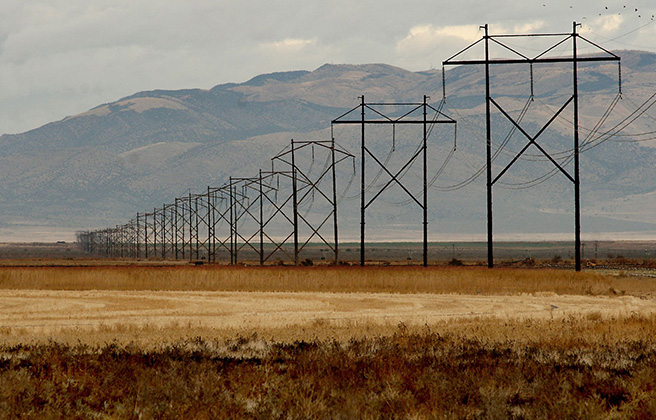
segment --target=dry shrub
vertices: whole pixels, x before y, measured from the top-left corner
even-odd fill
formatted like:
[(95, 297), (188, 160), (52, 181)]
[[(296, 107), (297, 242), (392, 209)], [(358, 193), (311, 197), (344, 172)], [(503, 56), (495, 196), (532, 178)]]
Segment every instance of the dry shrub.
[(412, 332), (401, 325), (392, 335), (342, 341), (328, 340), (298, 341), (291, 343), (267, 342), (255, 337), (240, 336), (227, 341), (210, 341), (194, 338), (146, 351), (136, 346), (111, 344), (97, 347), (50, 344), (0, 348), (0, 418), (284, 418), (561, 418), (650, 418), (655, 408), (656, 344), (653, 339), (621, 342), (612, 347), (601, 344), (581, 342), (574, 346), (540, 343), (495, 342), (428, 331)]
[(654, 269), (656, 269), (656, 260), (652, 259), (648, 259), (650, 260), (644, 260), (640, 266), (643, 268)]

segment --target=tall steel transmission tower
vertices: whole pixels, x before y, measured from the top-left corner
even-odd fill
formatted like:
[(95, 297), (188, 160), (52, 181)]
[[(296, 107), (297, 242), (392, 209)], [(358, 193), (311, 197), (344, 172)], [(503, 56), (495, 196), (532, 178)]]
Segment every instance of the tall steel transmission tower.
[[(581, 271), (581, 224), (580, 181), (579, 96), (578, 81), (579, 63), (611, 61), (620, 62), (620, 57), (581, 36), (576, 29), (581, 25), (574, 22), (570, 33), (491, 35), (487, 24), (482, 27), (486, 32), (482, 38), (443, 62), (443, 66), (452, 65), (483, 65), (485, 69), (486, 140), (487, 204), (488, 267), (494, 267), (493, 234), (493, 187), (531, 146), (537, 148), (574, 186), (575, 224), (575, 271)], [(532, 135), (499, 104), (492, 95), (490, 86), (491, 66), (497, 66), (519, 64), (529, 64), (532, 76), (533, 64), (541, 64), (568, 63), (572, 64), (572, 92), (560, 108), (536, 134)], [(494, 175), (492, 165), (492, 145), (493, 133), (491, 118), (493, 108), (505, 117), (526, 138), (527, 142), (511, 161), (498, 174)], [(548, 129), (552, 122), (568, 108), (572, 110), (572, 126), (574, 162), (573, 174), (568, 171), (538, 143), (538, 139)], [(529, 57), (508, 44), (506, 40), (512, 38), (547, 38), (555, 40), (553, 44), (533, 57)], [(471, 60), (457, 59), (480, 42), (484, 44), (484, 58)], [(571, 46), (571, 56), (563, 57), (557, 56), (553, 57), (548, 54), (569, 42)], [(578, 55), (578, 41), (582, 41), (598, 50), (596, 54)], [(491, 44), (510, 54), (513, 58), (491, 58)], [(533, 95), (533, 81), (531, 77), (531, 95)], [(621, 80), (618, 84), (621, 91)]]

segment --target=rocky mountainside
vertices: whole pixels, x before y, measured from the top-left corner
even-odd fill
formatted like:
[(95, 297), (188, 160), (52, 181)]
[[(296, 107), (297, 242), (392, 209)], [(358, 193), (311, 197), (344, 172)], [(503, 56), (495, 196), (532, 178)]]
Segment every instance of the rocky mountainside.
[[(330, 121), (357, 105), (362, 94), (368, 102), (418, 102), (426, 94), (436, 108), (442, 97), (442, 70), (412, 72), (383, 64), (355, 65), (324, 65), (313, 71), (296, 71), (261, 75), (245, 83), (219, 85), (209, 90), (196, 89), (142, 92), (21, 134), (0, 136), (0, 240), (71, 238), (74, 230), (99, 228), (125, 222), (139, 212), (167, 203), (190, 189), (196, 191), (225, 182), (229, 176), (249, 176), (270, 165), (270, 158), (288, 144), (290, 139), (330, 139)], [(656, 111), (647, 110), (620, 133), (627, 136), (607, 139), (601, 135), (629, 116), (656, 90), (656, 54), (622, 50), (622, 96), (601, 128), (591, 132), (618, 92), (616, 64), (582, 65), (580, 82), (582, 139), (589, 140), (582, 157), (584, 232), (598, 236), (656, 231), (656, 166), (656, 148), (648, 133), (656, 131)], [(452, 157), (430, 189), (431, 240), (445, 239), (443, 235), (477, 237), (485, 232), (485, 176), (469, 180), (483, 165), (485, 155), (483, 69), (466, 66), (447, 69), (445, 113), (458, 121), (457, 150), (453, 152), (453, 131), (440, 126), (433, 130), (430, 147), (431, 179), (448, 156)], [(497, 231), (510, 237), (515, 233), (554, 234), (572, 232), (572, 187), (560, 172), (540, 183), (541, 177), (554, 168), (533, 145), (495, 187), (495, 212)], [(493, 97), (533, 135), (546, 123), (571, 94), (571, 74), (565, 65), (533, 68), (533, 99), (529, 99), (532, 79), (527, 67), (518, 65), (492, 71)], [(403, 216), (415, 208), (401, 205), (407, 198), (399, 188), (391, 190), (371, 214), (372, 237), (383, 239), (413, 239), (403, 236), (421, 226), (412, 218), (408, 227)], [(553, 154), (566, 170), (571, 171), (571, 112), (568, 107), (536, 141)], [(502, 145), (495, 163), (495, 174), (508, 164), (527, 141), (498, 111), (493, 117), (495, 150)], [(394, 133), (371, 130), (373, 150), (392, 165), (402, 165), (404, 135), (410, 149), (418, 134), (399, 126)], [(357, 181), (343, 202), (344, 236), (349, 238), (349, 226), (357, 230)], [(358, 155), (357, 135), (343, 127), (335, 127), (335, 138), (345, 148)], [(419, 167), (413, 167), (404, 178), (414, 188)], [(339, 176), (344, 186), (353, 174), (350, 168)], [(370, 181), (375, 189), (382, 179), (375, 170)], [(390, 148), (390, 135), (400, 144)]]

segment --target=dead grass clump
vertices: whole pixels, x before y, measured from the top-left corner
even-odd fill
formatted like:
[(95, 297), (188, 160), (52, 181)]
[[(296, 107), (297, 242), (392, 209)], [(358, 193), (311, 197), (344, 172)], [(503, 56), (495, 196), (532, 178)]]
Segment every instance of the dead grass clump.
[(640, 265), (640, 267), (645, 268), (647, 268), (656, 269), (656, 260), (654, 259), (645, 259)]
[(448, 263), (447, 265), (450, 266), (455, 267), (459, 267), (464, 266), (464, 264), (461, 260), (454, 258), (452, 258)]
[[(379, 336), (388, 336), (399, 331), (398, 322), (383, 322), (371, 320), (339, 320), (317, 317), (308, 320), (306, 324), (293, 324), (273, 326), (247, 325), (236, 327), (213, 327), (183, 322), (158, 325), (145, 324), (141, 325), (126, 324), (102, 325), (96, 328), (64, 327), (54, 330), (36, 331), (32, 328), (13, 327), (2, 330), (0, 336), (0, 345), (6, 346), (47, 344), (53, 340), (68, 345), (83, 344), (89, 346), (100, 346), (111, 341), (123, 345), (133, 344), (144, 350), (156, 350), (174, 343), (200, 337), (207, 341), (225, 341), (240, 337), (247, 337), (253, 343), (253, 337), (281, 343), (292, 343), (296, 341), (333, 340), (345, 342), (351, 339), (368, 339)], [(536, 344), (544, 347), (573, 348), (581, 346), (603, 345), (611, 347), (630, 341), (647, 341), (656, 336), (656, 315), (631, 314), (627, 316), (614, 316), (596, 312), (591, 312), (578, 315), (556, 316), (550, 319), (475, 317), (448, 319), (426, 323), (416, 323), (409, 321), (403, 325), (407, 334), (420, 334), (430, 331), (464, 340), (477, 340), (488, 344), (511, 342), (521, 345)]]
[(211, 341), (195, 338), (146, 351), (134, 345), (68, 346), (55, 343), (0, 348), (0, 418), (240, 418), (572, 418), (650, 418), (656, 410), (656, 390), (653, 380), (656, 369), (656, 343), (652, 340), (627, 341), (612, 347), (591, 343), (581, 343), (574, 347), (547, 346), (542, 343), (493, 342), (426, 331), (415, 333), (402, 326), (390, 335), (344, 341), (326, 340), (298, 341), (291, 343), (267, 342), (255, 337), (239, 337), (223, 341)]

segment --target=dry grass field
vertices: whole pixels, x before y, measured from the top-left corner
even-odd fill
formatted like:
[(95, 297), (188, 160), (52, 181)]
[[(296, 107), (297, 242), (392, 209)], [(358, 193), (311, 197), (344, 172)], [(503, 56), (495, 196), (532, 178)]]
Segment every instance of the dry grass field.
[(383, 267), (335, 266), (299, 267), (258, 267), (214, 265), (192, 266), (181, 264), (169, 265), (130, 265), (53, 266), (48, 262), (40, 266), (0, 266), (0, 289), (67, 290), (134, 290), (157, 291), (229, 291), (252, 292), (307, 292), (422, 293), (455, 294), (510, 295), (545, 292), (580, 295), (614, 295), (623, 294), (652, 296), (656, 289), (652, 278), (644, 275), (631, 275), (632, 271), (623, 270), (585, 271), (578, 274), (572, 270), (554, 269), (528, 269), (502, 268), (491, 270), (481, 267), (435, 267), (399, 266)]
[(94, 265), (86, 266), (0, 267), (0, 418), (510, 418), (654, 418), (656, 399), (656, 283), (650, 272), (615, 270), (574, 272), (570, 270), (462, 267), (270, 267)]

